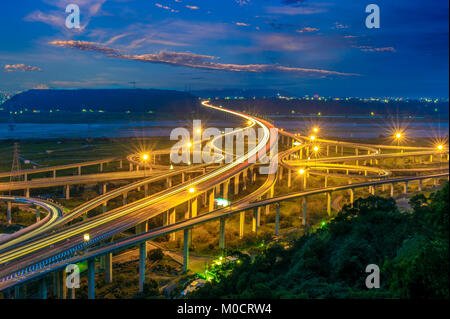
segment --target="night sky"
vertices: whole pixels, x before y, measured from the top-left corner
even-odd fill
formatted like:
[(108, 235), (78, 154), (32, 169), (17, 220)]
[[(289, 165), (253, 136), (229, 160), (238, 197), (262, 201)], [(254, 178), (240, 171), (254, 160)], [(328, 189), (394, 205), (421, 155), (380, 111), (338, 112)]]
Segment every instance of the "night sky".
[[(136, 82), (136, 87), (183, 90), (187, 88), (197, 90), (218, 88), (271, 89), (287, 91), (297, 96), (306, 95), (374, 97), (448, 97), (448, 15), (449, 5), (447, 0), (379, 0), (375, 1), (347, 0), (332, 1), (302, 0), (154, 0), (3, 0), (0, 4), (0, 25), (2, 32), (0, 50), (0, 92), (13, 92), (37, 88), (121, 88), (134, 86), (129, 82)], [(69, 29), (65, 27), (66, 6), (71, 3), (78, 4), (81, 10), (81, 29)], [(381, 29), (367, 29), (365, 7), (374, 2), (381, 8)]]

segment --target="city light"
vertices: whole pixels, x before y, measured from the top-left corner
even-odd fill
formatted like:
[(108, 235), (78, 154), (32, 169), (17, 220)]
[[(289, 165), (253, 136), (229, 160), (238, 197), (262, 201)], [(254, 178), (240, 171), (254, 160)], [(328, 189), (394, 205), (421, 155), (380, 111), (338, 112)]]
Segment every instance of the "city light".
[(85, 242), (89, 242), (90, 240), (90, 236), (87, 232), (86, 234), (84, 234), (83, 238)]
[(319, 131), (319, 128), (317, 127), (316, 127), (312, 130), (316, 133), (320, 132)]
[(188, 148), (190, 148), (194, 145), (190, 142), (188, 142), (187, 145)]
[(253, 125), (253, 122), (250, 120), (247, 122), (249, 126)]
[(441, 151), (445, 148), (444, 147), (441, 143), (441, 145), (438, 145), (437, 148), (440, 152)]
[(395, 135), (396, 140), (397, 139), (401, 139), (403, 136), (401, 132), (397, 132)]
[(146, 161), (149, 159), (149, 155), (147, 154), (143, 154), (142, 157), (143, 160)]
[(311, 141), (315, 141), (316, 140), (316, 136), (312, 135), (310, 138)]
[(292, 144), (297, 147), (298, 146), (302, 145), (301, 142), (297, 141)]
[(201, 130), (200, 128), (195, 131), (199, 134), (203, 133), (202, 132), (202, 128)]
[(219, 198), (217, 199), (216, 200), (217, 206), (222, 207), (226, 207), (230, 206), (231, 203), (227, 200), (225, 199)]
[(300, 169), (299, 172), (300, 175), (304, 175), (306, 172), (306, 170), (304, 169)]
[(314, 149), (314, 150), (316, 153), (321, 149), (317, 146), (315, 146)]
[(170, 167), (170, 170), (174, 170), (174, 166), (172, 164)]
[(194, 188), (190, 188), (189, 191), (189, 193), (195, 193), (196, 191), (196, 189)]

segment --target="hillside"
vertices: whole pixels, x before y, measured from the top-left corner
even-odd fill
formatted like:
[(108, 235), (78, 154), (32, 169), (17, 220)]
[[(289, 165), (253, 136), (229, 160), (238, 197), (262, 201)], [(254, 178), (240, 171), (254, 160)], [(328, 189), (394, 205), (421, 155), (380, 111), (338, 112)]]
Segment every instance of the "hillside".
[(149, 112), (182, 113), (191, 112), (197, 109), (198, 105), (197, 99), (188, 93), (175, 91), (147, 89), (82, 89), (78, 90), (30, 90), (16, 95), (2, 105), (5, 110), (13, 111), (22, 110), (26, 108), (30, 110), (48, 111), (57, 109), (63, 112), (80, 112), (83, 110), (89, 110), (111, 112), (122, 112), (127, 111), (148, 113)]

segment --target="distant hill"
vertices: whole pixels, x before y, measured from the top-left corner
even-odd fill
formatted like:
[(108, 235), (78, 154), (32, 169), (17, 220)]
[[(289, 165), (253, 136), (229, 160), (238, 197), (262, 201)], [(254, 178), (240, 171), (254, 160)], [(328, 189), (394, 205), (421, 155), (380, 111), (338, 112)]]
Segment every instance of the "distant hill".
[(404, 116), (423, 116), (437, 118), (448, 118), (449, 114), (449, 102), (432, 103), (428, 103), (420, 101), (392, 101), (388, 103), (383, 103), (375, 101), (364, 101), (353, 99), (348, 101), (344, 100), (337, 101), (331, 100), (325, 101), (297, 99), (287, 100), (275, 98), (262, 99), (254, 99), (219, 100), (215, 101), (225, 107), (246, 112), (270, 115), (315, 115), (320, 114), (324, 116), (342, 115), (355, 116), (369, 116), (373, 111), (374, 115), (389, 116), (395, 117), (399, 115)]
[(224, 98), (231, 97), (229, 98), (240, 97), (249, 98), (258, 97), (256, 98), (265, 97), (277, 97), (279, 94), (285, 96), (293, 96), (290, 92), (280, 90), (264, 89), (209, 89), (207, 90), (190, 91), (193, 95), (205, 98)]
[(102, 110), (106, 112), (123, 112), (129, 110), (133, 112), (146, 112), (182, 113), (191, 112), (197, 110), (199, 104), (197, 99), (193, 95), (183, 92), (166, 90), (144, 89), (82, 89), (78, 90), (30, 90), (16, 95), (1, 106), (8, 110), (17, 110), (26, 108), (34, 110), (46, 111), (58, 109), (67, 112), (80, 112), (84, 109)]

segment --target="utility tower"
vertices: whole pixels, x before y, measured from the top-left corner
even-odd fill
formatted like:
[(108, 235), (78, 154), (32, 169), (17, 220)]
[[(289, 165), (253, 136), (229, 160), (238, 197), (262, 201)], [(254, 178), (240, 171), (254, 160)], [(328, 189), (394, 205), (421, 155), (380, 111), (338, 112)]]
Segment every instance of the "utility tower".
[(10, 182), (16, 182), (23, 181), (23, 177), (20, 173), (21, 169), (20, 165), (19, 152), (19, 143), (15, 142), (17, 143), (14, 143), (14, 151), (12, 165), (11, 171)]

